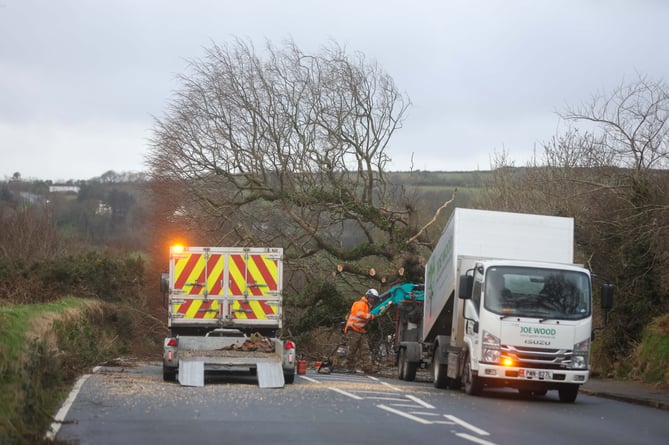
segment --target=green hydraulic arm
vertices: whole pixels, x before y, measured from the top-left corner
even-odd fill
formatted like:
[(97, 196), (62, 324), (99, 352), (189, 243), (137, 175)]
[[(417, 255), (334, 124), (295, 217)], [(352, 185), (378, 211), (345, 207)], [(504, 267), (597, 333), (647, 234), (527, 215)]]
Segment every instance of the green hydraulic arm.
[(404, 301), (423, 301), (424, 297), (424, 284), (405, 283), (403, 284), (394, 286), (384, 293), (380, 295), (380, 303), (370, 310), (370, 313), (377, 317), (384, 314), (391, 306), (396, 305)]

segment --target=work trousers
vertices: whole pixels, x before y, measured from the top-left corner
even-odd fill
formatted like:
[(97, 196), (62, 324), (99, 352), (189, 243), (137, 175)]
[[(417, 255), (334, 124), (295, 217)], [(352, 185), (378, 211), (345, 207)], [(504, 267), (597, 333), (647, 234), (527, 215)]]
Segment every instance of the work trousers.
[(366, 371), (370, 369), (372, 365), (370, 351), (367, 336), (351, 329), (346, 332), (346, 337), (348, 349), (344, 365), (344, 367), (354, 371), (359, 369)]

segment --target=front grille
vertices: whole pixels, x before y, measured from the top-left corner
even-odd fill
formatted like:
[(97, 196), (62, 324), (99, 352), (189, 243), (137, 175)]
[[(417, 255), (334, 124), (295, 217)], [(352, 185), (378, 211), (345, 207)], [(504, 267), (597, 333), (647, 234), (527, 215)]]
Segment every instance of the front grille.
[(563, 349), (530, 348), (507, 345), (501, 345), (502, 354), (513, 358), (519, 367), (532, 368), (555, 369), (561, 369), (568, 368), (572, 363), (573, 350)]

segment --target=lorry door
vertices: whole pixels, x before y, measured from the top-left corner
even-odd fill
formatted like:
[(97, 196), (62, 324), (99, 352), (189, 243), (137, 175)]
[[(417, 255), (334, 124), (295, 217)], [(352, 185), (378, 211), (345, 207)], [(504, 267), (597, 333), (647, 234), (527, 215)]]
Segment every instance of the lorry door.
[(247, 249), (243, 251), (231, 253), (227, 259), (227, 266), (228, 274), (226, 283), (227, 291), (222, 312), (224, 320), (230, 322), (234, 325), (248, 327), (259, 326), (280, 327), (281, 315), (282, 263), (280, 253), (265, 249)]
[[(469, 347), (470, 355), (474, 362), (478, 362), (480, 351), (479, 343), (480, 335), (479, 317), (480, 311), (481, 295), (483, 287), (483, 275), (480, 268), (476, 266), (472, 289), (472, 297), (464, 301), (464, 336), (465, 342)], [(477, 367), (473, 367), (475, 370)]]
[(170, 260), (170, 295), (169, 326), (238, 327), (263, 327), (280, 328), (281, 318), (282, 276), (282, 249), (248, 248), (206, 248), (187, 248), (182, 252), (172, 252)]
[(169, 314), (170, 326), (191, 326), (216, 324), (216, 320), (221, 318), (223, 280), (225, 263), (225, 255), (220, 252), (212, 252), (209, 248), (195, 249), (188, 248), (182, 252), (173, 252), (170, 259), (170, 274), (171, 290)]

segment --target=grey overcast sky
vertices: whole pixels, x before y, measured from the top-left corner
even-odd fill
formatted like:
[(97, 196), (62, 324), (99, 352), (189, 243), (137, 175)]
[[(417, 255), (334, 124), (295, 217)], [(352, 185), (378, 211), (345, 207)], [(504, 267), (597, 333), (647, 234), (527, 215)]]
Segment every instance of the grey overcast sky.
[(391, 170), (489, 170), (492, 154), (506, 150), (517, 165), (523, 165), (560, 127), (556, 112), (644, 75), (654, 80), (669, 80), (669, 0), (326, 0), (0, 0), (0, 180), (19, 172), (24, 179), (90, 179), (110, 170), (118, 172), (146, 172), (147, 139), (151, 136), (153, 116), (162, 117), (172, 92), (180, 88), (175, 74), (187, 73), (187, 60), (200, 59), (212, 42), (222, 44), (236, 37), (250, 40), (260, 48), (267, 38), (276, 45), (291, 37), (304, 51), (313, 52), (330, 39), (377, 62), (413, 101), (404, 126), (390, 141)]

